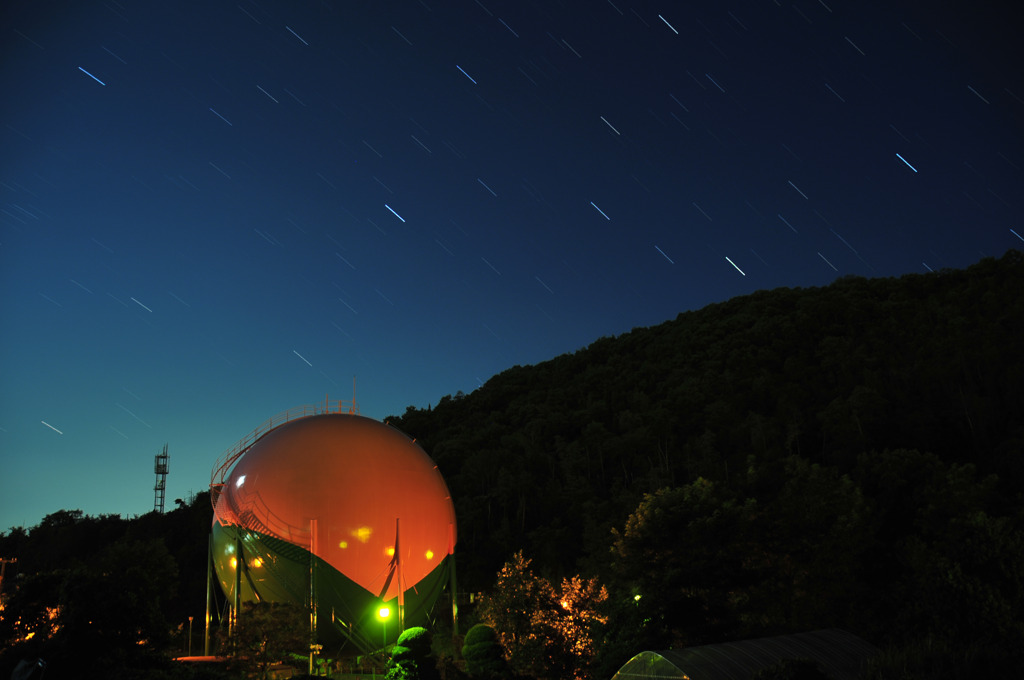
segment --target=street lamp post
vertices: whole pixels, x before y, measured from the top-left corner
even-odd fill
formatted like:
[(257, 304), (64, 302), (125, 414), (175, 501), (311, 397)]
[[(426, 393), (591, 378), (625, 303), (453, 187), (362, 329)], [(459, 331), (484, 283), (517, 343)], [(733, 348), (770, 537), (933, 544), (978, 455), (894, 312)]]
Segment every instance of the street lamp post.
[(189, 628), (188, 651), (188, 656), (191, 657), (192, 655), (192, 630), (193, 616), (189, 616)]
[(382, 621), (382, 652), (386, 645), (386, 631), (387, 621), (390, 616), (390, 608), (382, 605), (378, 611), (378, 615)]

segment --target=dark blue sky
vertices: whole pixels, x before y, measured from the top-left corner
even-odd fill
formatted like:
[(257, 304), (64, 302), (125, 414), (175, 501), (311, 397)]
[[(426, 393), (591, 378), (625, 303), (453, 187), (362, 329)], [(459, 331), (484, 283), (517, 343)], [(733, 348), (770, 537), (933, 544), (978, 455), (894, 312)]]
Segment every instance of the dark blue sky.
[(153, 508), (153, 456), (169, 443), (168, 502), (206, 488), (214, 459), (264, 420), (293, 406), (350, 396), (355, 375), (361, 413), (378, 419), (476, 387), (509, 366), (540, 362), (592, 342), (761, 288), (825, 285), (842, 275), (889, 276), (964, 265), (1023, 246), (1021, 217), (1024, 157), (1020, 24), (997, 3), (937, 3), (750, 0), (693, 2), (429, 0), (326, 2), (57, 2), (17, 0), (5, 4), (0, 77), (0, 528), (30, 526), (57, 509), (139, 515)]

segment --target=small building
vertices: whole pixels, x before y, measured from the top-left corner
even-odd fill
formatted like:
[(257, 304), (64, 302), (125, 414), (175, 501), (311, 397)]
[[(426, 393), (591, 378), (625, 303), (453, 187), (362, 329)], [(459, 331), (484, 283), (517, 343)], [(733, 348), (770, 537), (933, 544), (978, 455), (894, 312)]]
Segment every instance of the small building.
[(811, 659), (831, 680), (857, 680), (869, 659), (879, 652), (877, 648), (857, 636), (840, 629), (826, 629), (787, 635), (746, 640), (661, 651), (643, 651), (624, 664), (611, 680), (747, 680), (760, 670), (788, 659)]

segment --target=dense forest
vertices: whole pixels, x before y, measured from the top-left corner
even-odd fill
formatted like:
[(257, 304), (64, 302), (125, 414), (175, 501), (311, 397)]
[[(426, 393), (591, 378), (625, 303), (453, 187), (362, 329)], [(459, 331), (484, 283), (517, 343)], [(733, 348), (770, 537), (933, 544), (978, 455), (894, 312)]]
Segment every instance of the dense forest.
[[(886, 650), (871, 677), (967, 677), (1019, 667), (1024, 641), (1024, 394), (1024, 255), (1011, 251), (964, 269), (890, 278), (845, 277), (824, 288), (767, 290), (681, 314), (673, 321), (608, 338), (541, 364), (507, 369), (470, 394), (447, 396), (428, 408), (411, 407), (387, 421), (415, 438), (437, 463), (453, 494), (459, 525), (457, 565), (460, 590), (482, 593), (491, 606), (465, 610), (466, 624), (496, 621), (496, 575), (507, 572), (514, 554), (530, 578), (553, 584), (579, 577), (608, 588), (590, 634), (596, 642), (578, 677), (608, 677), (635, 652), (828, 627), (842, 627)], [(8, 601), (37, 616), (42, 650), (46, 608), (73, 600), (82, 578), (104, 594), (78, 598), (87, 604), (149, 609), (150, 636), (172, 645), (171, 629), (203, 616), (209, 502), (204, 493), (163, 516), (152, 514), (129, 520), (60, 511), (36, 526), (0, 533), (0, 557), (18, 557), (16, 589), (4, 582)], [(17, 633), (8, 612), (0, 628), (5, 647)], [(141, 595), (108, 576), (132, 574)], [(66, 626), (88, 616), (65, 607)], [(80, 635), (90, 641), (96, 627), (82, 624)], [(163, 585), (154, 589), (148, 577), (160, 573)]]
[(999, 260), (987, 259), (967, 269), (888, 279), (842, 278), (826, 288), (764, 291), (679, 315), (674, 321), (597, 341), (584, 349), (534, 366), (509, 368), (468, 396), (445, 397), (433, 408), (409, 410), (389, 422), (414, 435), (436, 460), (454, 494), (460, 526), (460, 577), (483, 589), (512, 546), (521, 546), (549, 570), (568, 573), (581, 564), (596, 568), (607, 562), (609, 535), (648, 493), (703, 478), (727, 485), (748, 478), (750, 471), (797, 460), (815, 465), (850, 476), (889, 450), (914, 449), (945, 467), (971, 465), (979, 478), (996, 475), (999, 496), (1012, 502), (1024, 473), (1024, 413), (1022, 409), (1024, 318), (1024, 270), (1021, 253), (1012, 250)]

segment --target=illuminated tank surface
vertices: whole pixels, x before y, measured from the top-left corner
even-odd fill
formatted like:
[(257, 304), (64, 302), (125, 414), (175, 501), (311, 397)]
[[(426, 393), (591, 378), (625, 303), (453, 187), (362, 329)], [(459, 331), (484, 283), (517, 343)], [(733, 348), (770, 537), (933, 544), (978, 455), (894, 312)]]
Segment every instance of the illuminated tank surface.
[[(430, 457), (403, 433), (377, 421), (353, 414), (327, 413), (290, 420), (259, 437), (237, 460), (225, 478), (214, 506), (213, 556), (217, 579), (231, 603), (238, 578), (240, 600), (290, 602), (309, 607), (311, 591), (317, 608), (317, 641), (342, 647), (350, 643), (365, 651), (399, 635), (397, 621), (383, 623), (375, 614), (383, 602), (396, 612), (401, 578), (406, 626), (421, 625), (448, 578), (456, 536), (454, 508), (445, 482)], [(235, 574), (242, 553), (242, 573)]]

